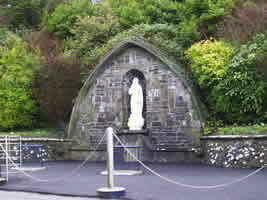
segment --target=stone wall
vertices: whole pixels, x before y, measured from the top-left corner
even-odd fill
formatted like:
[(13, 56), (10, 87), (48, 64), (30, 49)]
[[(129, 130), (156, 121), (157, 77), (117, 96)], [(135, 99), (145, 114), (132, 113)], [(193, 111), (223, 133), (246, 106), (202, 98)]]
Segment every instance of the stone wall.
[[(71, 140), (58, 139), (52, 138), (23, 138), (21, 139), (22, 149), (22, 158), (23, 162), (35, 162), (44, 161), (64, 160), (68, 160), (69, 158), (69, 154), (68, 149), (70, 149), (72, 142)], [(10, 157), (18, 157), (19, 155), (19, 141), (14, 141), (11, 143), (15, 142), (16, 143), (10, 145), (11, 153)], [(0, 144), (5, 144), (5, 140), (4, 139), (0, 139)], [(0, 157), (4, 156), (1, 151), (1, 153)], [(43, 145), (41, 146), (38, 145)]]
[(218, 166), (223, 167), (246, 168), (253, 167), (260, 167), (267, 163), (267, 135), (263, 136), (257, 135), (259, 136), (206, 136), (201, 138), (201, 140), (204, 156), (202, 162), (206, 164)]
[[(161, 59), (144, 49), (134, 45), (130, 45), (111, 55), (103, 64), (99, 66), (93, 75), (89, 77), (81, 91), (72, 113), (71, 125), (69, 131), (69, 137), (73, 138), (77, 141), (77, 145), (72, 149), (93, 149), (103, 135), (106, 128), (110, 126), (114, 128), (117, 133), (122, 135), (121, 137), (126, 144), (139, 145), (142, 147), (142, 159), (151, 161), (156, 160), (156, 156), (149, 157), (145, 155), (149, 152), (155, 152), (151, 155), (166, 151), (171, 152), (190, 152), (192, 148), (199, 146), (199, 139), (202, 129), (202, 124), (199, 107), (190, 89), (172, 68), (161, 61)], [(143, 115), (145, 122), (143, 133), (141, 132), (128, 131), (127, 122), (130, 113), (128, 89), (134, 77), (138, 77), (143, 88), (144, 98), (144, 110)], [(125, 132), (130, 136), (123, 136)], [(132, 135), (136, 136), (129, 138)]]

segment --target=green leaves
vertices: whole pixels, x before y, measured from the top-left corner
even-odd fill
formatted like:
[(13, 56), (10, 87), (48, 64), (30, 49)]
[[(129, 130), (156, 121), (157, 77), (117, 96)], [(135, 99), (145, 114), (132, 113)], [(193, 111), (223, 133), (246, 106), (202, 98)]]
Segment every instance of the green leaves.
[(7, 9), (8, 11), (8, 15), (11, 19), (11, 21), (12, 25), (17, 26), (15, 27), (21, 26), (29, 28), (30, 26), (34, 26), (38, 25), (41, 21), (42, 16), (43, 12), (43, 8), (45, 4), (45, 1), (39, 0), (22, 0), (24, 1), (18, 0), (8, 0), (9, 7), (8, 5)]
[[(36, 120), (35, 116), (38, 110), (38, 108), (34, 99), (34, 91), (33, 87), (34, 81), (34, 72), (40, 65), (40, 55), (28, 52), (26, 43), (21, 40), (13, 35), (8, 36), (8, 41), (5, 47), (0, 48), (0, 129), (26, 128), (30, 128), (34, 126)], [(14, 39), (11, 43), (10, 37)]]
[(236, 123), (242, 124), (252, 122), (264, 121), (264, 110), (266, 106), (266, 98), (264, 92), (266, 85), (263, 75), (259, 70), (259, 66), (261, 61), (260, 57), (263, 55), (267, 38), (267, 34), (259, 34), (249, 43), (242, 46), (234, 52), (234, 48), (222, 41), (203, 41), (195, 44), (186, 51), (186, 56), (190, 61), (192, 70), (196, 76), (200, 86), (207, 96), (205, 99), (210, 110), (211, 118), (223, 119), (225, 123), (231, 124)]
[[(261, 118), (258, 116), (263, 116), (265, 99), (264, 90), (266, 83), (264, 80), (262, 73), (259, 73), (257, 68), (258, 62), (258, 58), (264, 46), (263, 40), (267, 40), (262, 33), (255, 37), (253, 41), (246, 45), (242, 46), (234, 57), (230, 65), (224, 80), (219, 83), (218, 90), (217, 92), (222, 95), (218, 100), (216, 105), (217, 109), (227, 113), (232, 113), (233, 117), (226, 120), (233, 121), (243, 122), (246, 121), (253, 121)], [(247, 118), (241, 118), (246, 114)]]
[(79, 17), (74, 26), (71, 30), (72, 35), (73, 33), (73, 37), (65, 43), (68, 49), (76, 54), (76, 55), (81, 56), (85, 55), (88, 51), (99, 46), (102, 46), (109, 39), (117, 34), (121, 30), (118, 18), (112, 15), (112, 10), (108, 2), (102, 2), (98, 5), (99, 7), (99, 16), (91, 16)]
[(192, 69), (198, 79), (200, 87), (205, 88), (212, 88), (220, 82), (225, 75), (232, 58), (234, 51), (233, 47), (226, 43), (222, 41), (215, 41), (207, 40), (195, 44), (185, 52), (186, 56), (190, 61)]
[(71, 29), (72, 29), (74, 24), (80, 15), (81, 16), (88, 16), (97, 15), (97, 6), (94, 6), (90, 1), (86, 0), (74, 0), (67, 4), (61, 4), (57, 6), (54, 12), (50, 14), (46, 12), (42, 26), (47, 30), (52, 33), (56, 36), (60, 38), (66, 38), (70, 36), (72, 36)]

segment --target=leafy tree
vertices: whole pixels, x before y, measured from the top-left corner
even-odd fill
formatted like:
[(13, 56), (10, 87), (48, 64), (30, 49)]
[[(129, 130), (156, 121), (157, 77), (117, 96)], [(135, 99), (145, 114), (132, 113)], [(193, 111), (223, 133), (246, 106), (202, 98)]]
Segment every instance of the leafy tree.
[(18, 0), (8, 0), (7, 9), (7, 13), (11, 20), (11, 24), (17, 29), (20, 25), (21, 26), (29, 28), (33, 26), (39, 26), (37, 25), (41, 22), (43, 11), (43, 9), (46, 3), (46, 0), (22, 0), (24, 1)]
[(109, 39), (117, 34), (121, 30), (118, 18), (115, 16), (113, 16), (112, 10), (108, 1), (102, 1), (99, 6), (99, 12), (100, 16), (91, 16), (79, 17), (75, 25), (71, 30), (72, 35), (73, 33), (73, 38), (72, 38), (66, 42), (66, 46), (73, 52), (74, 51), (76, 55), (81, 56), (85, 54), (88, 50), (93, 49), (104, 44)]
[(34, 75), (35, 71), (40, 65), (40, 58), (38, 52), (34, 53), (28, 52), (27, 48), (27, 44), (13, 34), (9, 34), (7, 44), (4, 46), (0, 46), (0, 129), (28, 128), (32, 127), (37, 123), (36, 116), (38, 112), (38, 108), (34, 99)]
[(57, 126), (62, 122), (67, 123), (69, 119), (73, 105), (73, 99), (77, 96), (78, 92), (81, 87), (80, 69), (80, 65), (79, 60), (72, 57), (63, 57), (59, 56), (48, 59), (42, 63), (40, 70), (37, 75), (38, 96), (37, 100), (40, 106), (40, 118), (42, 122), (46, 122), (50, 125)]
[(246, 122), (255, 121), (259, 121), (263, 120), (264, 116), (264, 108), (266, 110), (266, 97), (264, 91), (265, 87), (266, 89), (267, 82), (264, 78), (264, 74), (259, 72), (259, 65), (261, 65), (260, 58), (264, 51), (266, 56), (267, 38), (267, 34), (259, 34), (249, 43), (245, 45), (241, 46), (238, 52), (234, 57), (224, 79), (219, 83), (214, 92), (215, 92), (214, 98), (217, 98), (216, 105), (216, 109), (223, 112), (227, 113), (226, 120), (231, 123), (236, 122), (242, 123)]
[(55, 11), (50, 14), (47, 11), (46, 13), (42, 24), (43, 28), (54, 34), (56, 36), (60, 38), (66, 38), (70, 36), (72, 36), (71, 30), (72, 28), (79, 16), (83, 17), (88, 16), (98, 16), (98, 11), (97, 6), (94, 6), (90, 1), (86, 0), (73, 0), (68, 3), (60, 4), (56, 7)]

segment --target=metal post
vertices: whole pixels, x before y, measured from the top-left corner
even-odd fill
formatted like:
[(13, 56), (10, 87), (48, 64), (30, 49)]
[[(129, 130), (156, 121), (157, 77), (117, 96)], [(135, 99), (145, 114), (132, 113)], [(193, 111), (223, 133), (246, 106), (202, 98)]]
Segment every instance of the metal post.
[(19, 138), (20, 143), (19, 141), (19, 156), (20, 162), (19, 167), (22, 167), (22, 146), (21, 135)]
[(125, 195), (125, 188), (121, 187), (114, 187), (114, 157), (113, 152), (114, 154), (113, 145), (113, 135), (114, 133), (112, 128), (110, 127), (106, 129), (107, 139), (107, 166), (108, 180), (107, 187), (99, 188), (97, 191), (99, 196), (105, 198), (118, 198)]
[(114, 186), (114, 160), (113, 143), (113, 130), (110, 126), (106, 131), (107, 135), (107, 164), (108, 170), (107, 168), (108, 174), (108, 186), (109, 188), (113, 188)]
[(6, 153), (5, 151), (6, 159), (6, 181), (8, 181), (8, 175), (9, 171), (8, 170), (9, 166), (8, 153), (8, 136), (5, 136), (5, 149)]

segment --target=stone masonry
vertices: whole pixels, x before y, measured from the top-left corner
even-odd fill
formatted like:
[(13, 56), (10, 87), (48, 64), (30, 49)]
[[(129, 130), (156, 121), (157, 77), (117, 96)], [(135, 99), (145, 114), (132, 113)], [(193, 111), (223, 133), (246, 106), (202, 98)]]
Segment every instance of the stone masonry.
[[(112, 126), (126, 144), (140, 145), (142, 148), (142, 160), (154, 161), (158, 159), (156, 154), (160, 155), (165, 152), (163, 161), (169, 161), (167, 152), (174, 152), (174, 157), (179, 157), (180, 152), (191, 152), (191, 150), (199, 145), (199, 138), (201, 133), (202, 127), (201, 119), (197, 104), (194, 100), (190, 89), (171, 67), (162, 62), (160, 58), (145, 49), (135, 45), (130, 45), (111, 55), (97, 69), (93, 76), (89, 77), (82, 90), (73, 110), (69, 137), (77, 140), (76, 150), (88, 149), (92, 150), (99, 142), (107, 127)], [(138, 77), (142, 86), (144, 95), (144, 107), (143, 116), (145, 120), (144, 131), (136, 133), (128, 131), (127, 122), (130, 113), (128, 89), (134, 77)], [(92, 160), (99, 160), (104, 159), (101, 153), (92, 157)], [(175, 162), (176, 158), (169, 159)]]

